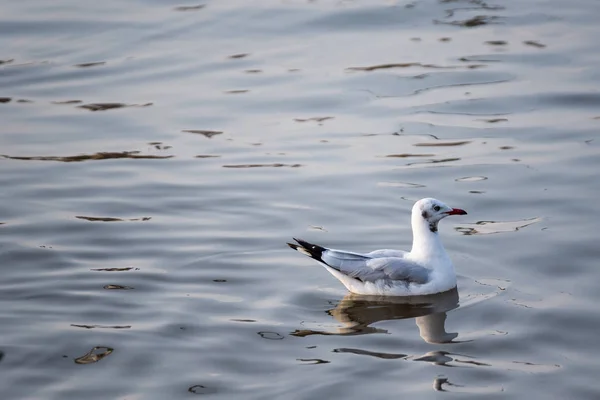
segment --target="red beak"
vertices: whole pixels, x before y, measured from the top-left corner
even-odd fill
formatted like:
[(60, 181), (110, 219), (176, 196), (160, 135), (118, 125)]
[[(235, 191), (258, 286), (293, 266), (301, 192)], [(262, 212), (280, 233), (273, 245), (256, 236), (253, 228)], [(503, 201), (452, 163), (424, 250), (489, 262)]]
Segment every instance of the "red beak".
[(454, 208), (450, 211), (446, 213), (449, 215), (465, 215), (468, 213), (462, 209)]

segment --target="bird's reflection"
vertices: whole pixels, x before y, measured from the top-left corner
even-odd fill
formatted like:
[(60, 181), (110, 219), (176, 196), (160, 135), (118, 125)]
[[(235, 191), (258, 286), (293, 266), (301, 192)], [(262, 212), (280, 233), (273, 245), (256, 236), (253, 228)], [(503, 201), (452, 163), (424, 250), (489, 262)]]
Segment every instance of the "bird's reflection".
[(458, 333), (449, 333), (445, 331), (446, 312), (458, 307), (459, 303), (458, 292), (456, 288), (449, 291), (434, 295), (406, 297), (368, 296), (352, 294), (347, 294), (334, 309), (329, 310), (326, 312), (344, 325), (334, 331), (300, 330), (293, 331), (292, 335), (302, 337), (312, 335), (359, 335), (373, 333), (388, 333), (385, 329), (371, 327), (375, 322), (399, 319), (414, 318), (419, 329), (421, 337), (428, 343), (448, 343), (458, 336)]

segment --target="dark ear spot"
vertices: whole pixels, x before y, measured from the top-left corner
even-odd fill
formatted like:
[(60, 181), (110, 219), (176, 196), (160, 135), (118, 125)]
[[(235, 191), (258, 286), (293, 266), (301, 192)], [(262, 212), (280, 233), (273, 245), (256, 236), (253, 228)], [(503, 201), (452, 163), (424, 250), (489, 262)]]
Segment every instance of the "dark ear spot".
[(422, 216), (424, 219), (428, 219), (429, 217), (429, 213), (428, 215), (427, 211), (423, 210), (425, 211), (422, 211)]

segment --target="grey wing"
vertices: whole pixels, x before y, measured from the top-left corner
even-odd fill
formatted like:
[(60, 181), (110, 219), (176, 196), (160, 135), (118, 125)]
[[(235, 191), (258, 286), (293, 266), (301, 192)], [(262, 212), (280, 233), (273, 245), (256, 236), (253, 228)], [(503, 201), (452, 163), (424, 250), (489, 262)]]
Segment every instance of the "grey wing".
[(406, 251), (389, 249), (379, 249), (381, 250), (376, 250), (369, 253), (367, 253), (367, 255), (373, 258), (389, 257), (393, 257), (404, 258), (404, 257), (407, 253)]
[(415, 263), (409, 260), (393, 257), (377, 258), (371, 260), (366, 263), (366, 268), (360, 271), (356, 271), (351, 275), (364, 281), (375, 281), (380, 279), (392, 281), (403, 281), (407, 283), (414, 283), (423, 284), (428, 282), (430, 278), (430, 270)]
[(353, 271), (367, 268), (367, 262), (373, 259), (370, 256), (363, 254), (332, 249), (327, 249), (322, 252), (321, 257), (322, 261), (329, 266), (347, 275)]
[(326, 249), (321, 256), (324, 263), (344, 274), (360, 280), (364, 282), (373, 282), (381, 279), (386, 280), (412, 282), (422, 284), (428, 282), (430, 273), (428, 269), (421, 266), (411, 261), (397, 257), (389, 257), (373, 258), (368, 254), (362, 254), (330, 249)]

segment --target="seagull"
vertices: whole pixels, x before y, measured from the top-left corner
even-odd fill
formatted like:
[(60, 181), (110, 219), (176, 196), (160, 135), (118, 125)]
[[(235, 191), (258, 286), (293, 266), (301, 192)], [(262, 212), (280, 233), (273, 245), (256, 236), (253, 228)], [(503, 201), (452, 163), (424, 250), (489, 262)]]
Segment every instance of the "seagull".
[(287, 243), (289, 247), (312, 258), (321, 264), (351, 292), (364, 295), (391, 296), (413, 296), (426, 295), (444, 292), (456, 288), (456, 277), (453, 265), (441, 242), (438, 231), (438, 222), (451, 215), (467, 215), (466, 211), (448, 206), (439, 200), (431, 198), (425, 198), (416, 202), (412, 209), (411, 221), (413, 236), (413, 244), (410, 252), (388, 249), (376, 250), (369, 253), (359, 253), (327, 248), (301, 239), (292, 238), (298, 243)]

